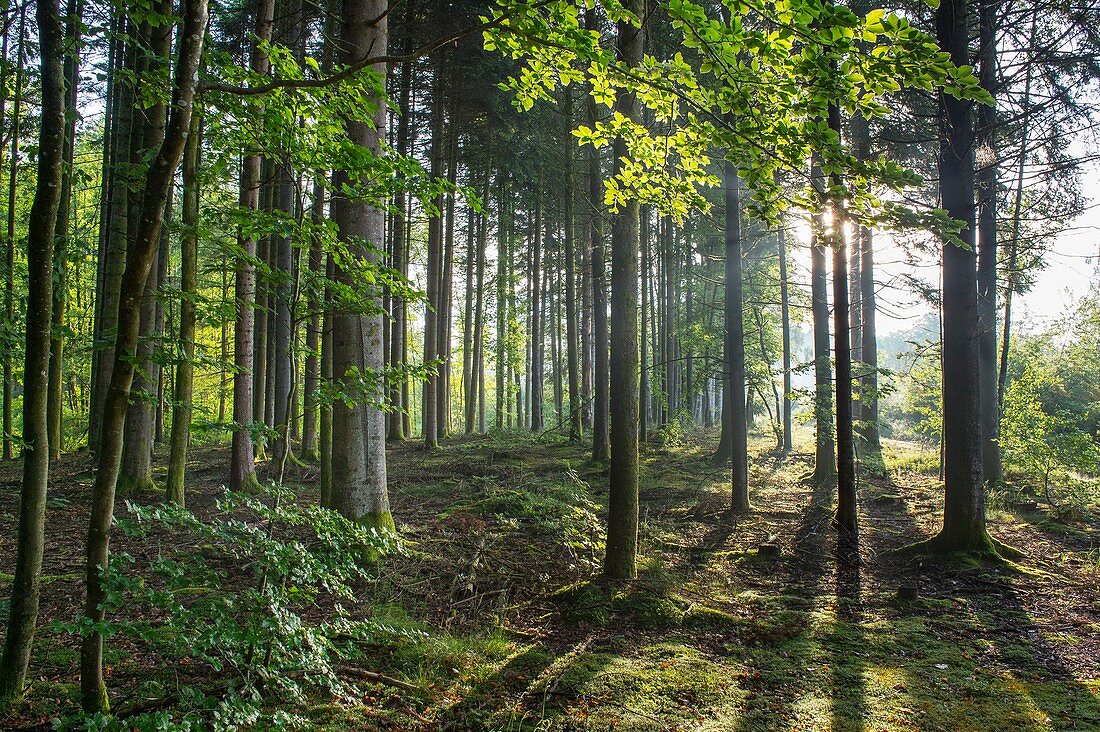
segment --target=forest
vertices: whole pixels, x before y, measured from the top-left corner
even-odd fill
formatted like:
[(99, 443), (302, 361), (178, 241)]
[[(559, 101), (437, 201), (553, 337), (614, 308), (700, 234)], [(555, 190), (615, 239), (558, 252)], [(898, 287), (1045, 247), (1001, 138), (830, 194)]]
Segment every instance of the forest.
[(825, 731), (1100, 730), (1100, 15), (1098, 0), (33, 0), (2, 0), (0, 59), (0, 381), (0, 730)]

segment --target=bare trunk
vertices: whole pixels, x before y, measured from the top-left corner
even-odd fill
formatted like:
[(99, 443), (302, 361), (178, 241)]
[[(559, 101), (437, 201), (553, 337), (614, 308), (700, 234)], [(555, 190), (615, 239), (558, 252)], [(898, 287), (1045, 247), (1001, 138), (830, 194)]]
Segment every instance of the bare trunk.
[[(638, 490), (639, 468), (638, 443), (638, 381), (639, 377), (638, 310), (639, 205), (635, 199), (624, 204), (612, 220), (611, 317), (611, 344), (610, 373), (615, 374), (610, 386), (610, 451), (608, 526), (603, 574), (610, 579), (629, 579), (635, 577), (638, 530)], [(628, 68), (640, 64), (643, 53), (643, 31), (621, 20), (618, 24), (617, 58)], [(621, 94), (615, 104), (616, 111), (628, 119), (639, 120), (637, 99), (631, 94)], [(614, 143), (615, 173), (620, 174), (627, 162), (627, 148), (625, 139), (617, 138)], [(643, 14), (644, 0), (625, 0), (623, 7), (640, 18)]]
[(45, 516), (49, 469), (47, 410), (48, 375), (50, 354), (53, 244), (61, 193), (65, 128), (65, 78), (63, 66), (64, 53), (61, 22), (57, 0), (38, 0), (35, 11), (39, 34), (40, 81), (42, 101), (36, 188), (28, 223), (27, 242), (28, 292), (24, 372), (23, 431), (24, 449), (15, 566), (9, 603), (7, 629), (0, 665), (0, 704), (4, 704), (22, 695), (33, 643), (39, 606), (40, 577), (45, 539)]
[[(235, 303), (236, 319), (234, 325), (233, 430), (231, 451), (230, 486), (232, 490), (243, 490), (257, 484), (252, 433), (255, 420), (256, 386), (255, 340), (256, 334), (256, 275), (254, 262), (257, 252), (256, 240), (238, 231), (237, 242), (240, 253), (235, 263)], [(271, 39), (274, 7), (274, 0), (257, 0), (255, 22), (256, 42), (252, 50), (250, 67), (254, 74), (265, 75), (270, 65), (263, 43)], [(239, 206), (249, 212), (256, 212), (260, 205), (261, 157), (251, 152), (243, 156), (240, 178)]]
[(728, 412), (725, 416), (725, 427), (731, 439), (731, 511), (749, 511), (748, 478), (747, 416), (745, 384), (746, 380), (743, 305), (742, 246), (740, 224), (740, 202), (738, 173), (732, 162), (726, 160), (724, 164), (725, 234), (725, 339)]
[[(108, 566), (109, 537), (122, 449), (123, 428), (134, 370), (134, 353), (137, 345), (142, 294), (154, 260), (163, 223), (163, 215), (169, 191), (188, 133), (207, 18), (207, 0), (185, 0), (183, 18), (167, 133), (148, 169), (137, 233), (128, 254), (119, 304), (115, 349), (116, 355), (105, 405), (101, 447), (93, 491), (87, 545), (85, 618), (90, 627), (99, 629), (104, 617), (105, 589), (101, 582), (101, 569)], [(103, 670), (103, 635), (96, 629), (84, 635), (81, 650), (81, 683), (82, 705), (86, 713), (107, 712), (108, 702)]]
[(183, 232), (181, 237), (179, 350), (173, 393), (171, 444), (166, 490), (166, 499), (183, 507), (185, 501), (186, 466), (188, 454), (192, 408), (196, 318), (199, 206), (200, 199), (199, 182), (199, 164), (201, 152), (201, 110), (196, 110), (192, 116), (190, 132), (183, 154), (182, 170), (183, 190)]
[[(369, 293), (378, 308), (373, 314), (366, 315), (334, 309), (332, 316), (332, 373), (340, 381), (350, 369), (358, 368), (378, 377), (374, 390), (358, 394), (359, 401), (350, 406), (338, 400), (332, 407), (332, 506), (345, 516), (362, 524), (390, 530), (394, 528), (387, 492), (385, 416), (382, 407), (385, 396), (381, 375), (385, 359), (382, 342), (381, 291)], [(348, 199), (338, 192), (361, 181), (349, 179), (347, 172), (337, 170), (333, 182), (332, 218), (338, 228), (338, 234), (351, 253), (369, 265), (381, 265), (377, 249), (368, 249), (362, 242), (382, 244), (385, 234), (385, 212), (364, 201)], [(387, 42), (386, 0), (343, 4), (340, 48), (344, 63), (350, 64), (372, 53), (385, 54)], [(345, 121), (345, 129), (350, 142), (378, 156), (385, 131), (387, 106), (376, 98), (373, 125), (350, 119)], [(337, 266), (334, 279), (346, 286), (355, 285), (350, 273)], [(382, 65), (372, 68), (384, 76), (387, 69)]]

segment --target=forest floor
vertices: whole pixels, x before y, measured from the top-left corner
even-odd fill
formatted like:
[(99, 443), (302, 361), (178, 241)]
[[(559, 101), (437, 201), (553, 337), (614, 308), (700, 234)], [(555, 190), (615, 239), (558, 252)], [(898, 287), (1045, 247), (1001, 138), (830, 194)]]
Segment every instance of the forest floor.
[[(355, 609), (401, 631), (356, 662), (363, 668), (400, 679), (416, 689), (366, 685), (362, 704), (295, 705), (318, 730), (485, 730), (1099, 730), (1100, 722), (1100, 523), (1096, 516), (1060, 517), (1043, 503), (991, 510), (991, 533), (1025, 553), (1019, 564), (913, 558), (892, 551), (935, 531), (943, 504), (938, 483), (914, 449), (894, 446), (887, 455), (888, 478), (861, 478), (859, 561), (842, 558), (830, 520), (832, 494), (799, 483), (810, 455), (782, 458), (758, 446), (752, 461), (752, 514), (728, 515), (728, 472), (709, 466), (712, 441), (690, 436), (680, 446), (645, 446), (641, 498), (641, 574), (636, 582), (609, 585), (598, 581), (607, 470), (591, 464), (582, 448), (555, 440), (511, 436), (459, 439), (428, 455), (408, 444), (391, 448), (389, 474), (394, 516), (410, 552), (382, 559), (382, 570)], [(91, 480), (85, 455), (67, 455), (52, 479), (42, 605), (30, 690), (0, 728), (49, 729), (49, 718), (74, 713), (78, 677), (77, 640), (52, 623), (76, 617), (82, 597), (82, 556)], [(151, 675), (171, 673), (129, 644), (108, 638), (109, 687), (122, 714)], [(225, 448), (196, 448), (191, 462), (188, 507), (200, 514), (212, 510), (229, 462)], [(0, 465), (0, 572), (12, 572), (19, 466)], [(302, 502), (316, 501), (316, 473), (297, 467), (291, 475)], [(112, 550), (141, 554), (141, 540), (117, 536)], [(9, 591), (10, 574), (2, 574), (0, 598)]]

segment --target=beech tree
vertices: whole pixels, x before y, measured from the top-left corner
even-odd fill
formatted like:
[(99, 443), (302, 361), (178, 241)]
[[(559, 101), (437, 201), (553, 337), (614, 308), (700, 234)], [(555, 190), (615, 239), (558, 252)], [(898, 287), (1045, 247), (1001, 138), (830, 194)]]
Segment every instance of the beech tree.
[(0, 657), (0, 707), (23, 693), (39, 609), (40, 576), (45, 538), (45, 514), (49, 468), (47, 399), (53, 299), (53, 246), (62, 187), (65, 128), (65, 89), (63, 28), (57, 0), (40, 0), (36, 5), (35, 16), (39, 31), (40, 78), (42, 105), (39, 138), (38, 172), (33, 203), (28, 222), (28, 307), (24, 373), (23, 422), (23, 463), (16, 559), (3, 653)]
[(184, 7), (165, 134), (148, 169), (136, 235), (128, 248), (118, 311), (118, 331), (115, 341), (115, 361), (112, 368), (102, 427), (102, 434), (87, 541), (85, 617), (89, 624), (81, 645), (81, 692), (83, 708), (90, 713), (108, 710), (108, 699), (103, 674), (103, 634), (97, 625), (104, 617), (102, 573), (107, 566), (110, 530), (122, 451), (123, 429), (135, 367), (133, 355), (138, 341), (142, 293), (154, 262), (163, 222), (164, 206), (188, 136), (208, 15), (207, 0), (187, 0)]

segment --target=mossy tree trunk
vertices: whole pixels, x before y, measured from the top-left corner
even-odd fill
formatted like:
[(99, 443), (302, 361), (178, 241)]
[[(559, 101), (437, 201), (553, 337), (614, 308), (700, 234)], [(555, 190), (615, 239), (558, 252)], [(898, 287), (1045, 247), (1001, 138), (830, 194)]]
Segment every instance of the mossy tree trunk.
[(37, 0), (36, 17), (39, 33), (40, 82), (42, 99), (37, 179), (34, 198), (28, 221), (28, 286), (23, 411), (23, 468), (14, 577), (11, 590), (6, 637), (0, 664), (0, 706), (22, 694), (33, 642), (39, 606), (40, 576), (45, 536), (45, 513), (49, 466), (47, 416), (47, 398), (51, 327), (53, 244), (62, 184), (65, 93), (61, 20), (57, 0)]
[(196, 317), (199, 205), (200, 198), (199, 181), (199, 164), (201, 152), (201, 110), (193, 114), (190, 133), (184, 150), (182, 168), (183, 196), (182, 215), (183, 231), (180, 242), (180, 279), (179, 354), (173, 391), (169, 466), (166, 487), (166, 499), (181, 506), (185, 504), (185, 482), (192, 410)]
[[(162, 228), (165, 206), (190, 128), (192, 108), (208, 16), (207, 0), (185, 0), (171, 103), (171, 114), (163, 140), (148, 168), (136, 236), (132, 239), (123, 276), (115, 344), (115, 356), (104, 412), (101, 443), (93, 492), (86, 552), (86, 586), (85, 619), (92, 627), (98, 628), (103, 621), (106, 592), (101, 576), (102, 568), (108, 566), (109, 540), (123, 441), (123, 427), (134, 371), (134, 355), (138, 340), (141, 297), (155, 258)], [(84, 635), (81, 648), (81, 684), (82, 706), (86, 713), (106, 712), (109, 707), (103, 669), (103, 634), (96, 629)]]
[[(332, 377), (339, 381), (354, 368), (379, 378), (373, 393), (358, 394), (359, 400), (350, 405), (338, 400), (332, 407), (331, 505), (344, 516), (366, 524), (393, 530), (387, 491), (385, 415), (381, 406), (385, 397), (385, 385), (380, 379), (385, 360), (382, 335), (381, 290), (359, 294), (374, 301), (367, 314), (331, 304), (332, 356)], [(383, 211), (366, 201), (349, 198), (344, 191), (353, 190), (362, 182), (345, 171), (339, 170), (334, 173), (331, 213), (341, 241), (352, 255), (369, 267), (381, 265), (379, 250), (385, 238), (385, 217)], [(387, 44), (386, 0), (369, 0), (359, 3), (345, 2), (342, 7), (340, 50), (343, 63), (352, 64), (369, 55), (385, 55)], [(373, 126), (362, 120), (346, 120), (345, 128), (349, 141), (378, 155), (385, 132), (386, 104), (376, 98)], [(352, 272), (337, 264), (334, 274), (335, 280), (345, 286), (356, 285)], [(385, 78), (386, 67), (379, 65), (372, 67)], [(374, 243), (377, 248), (369, 250), (363, 243)]]

